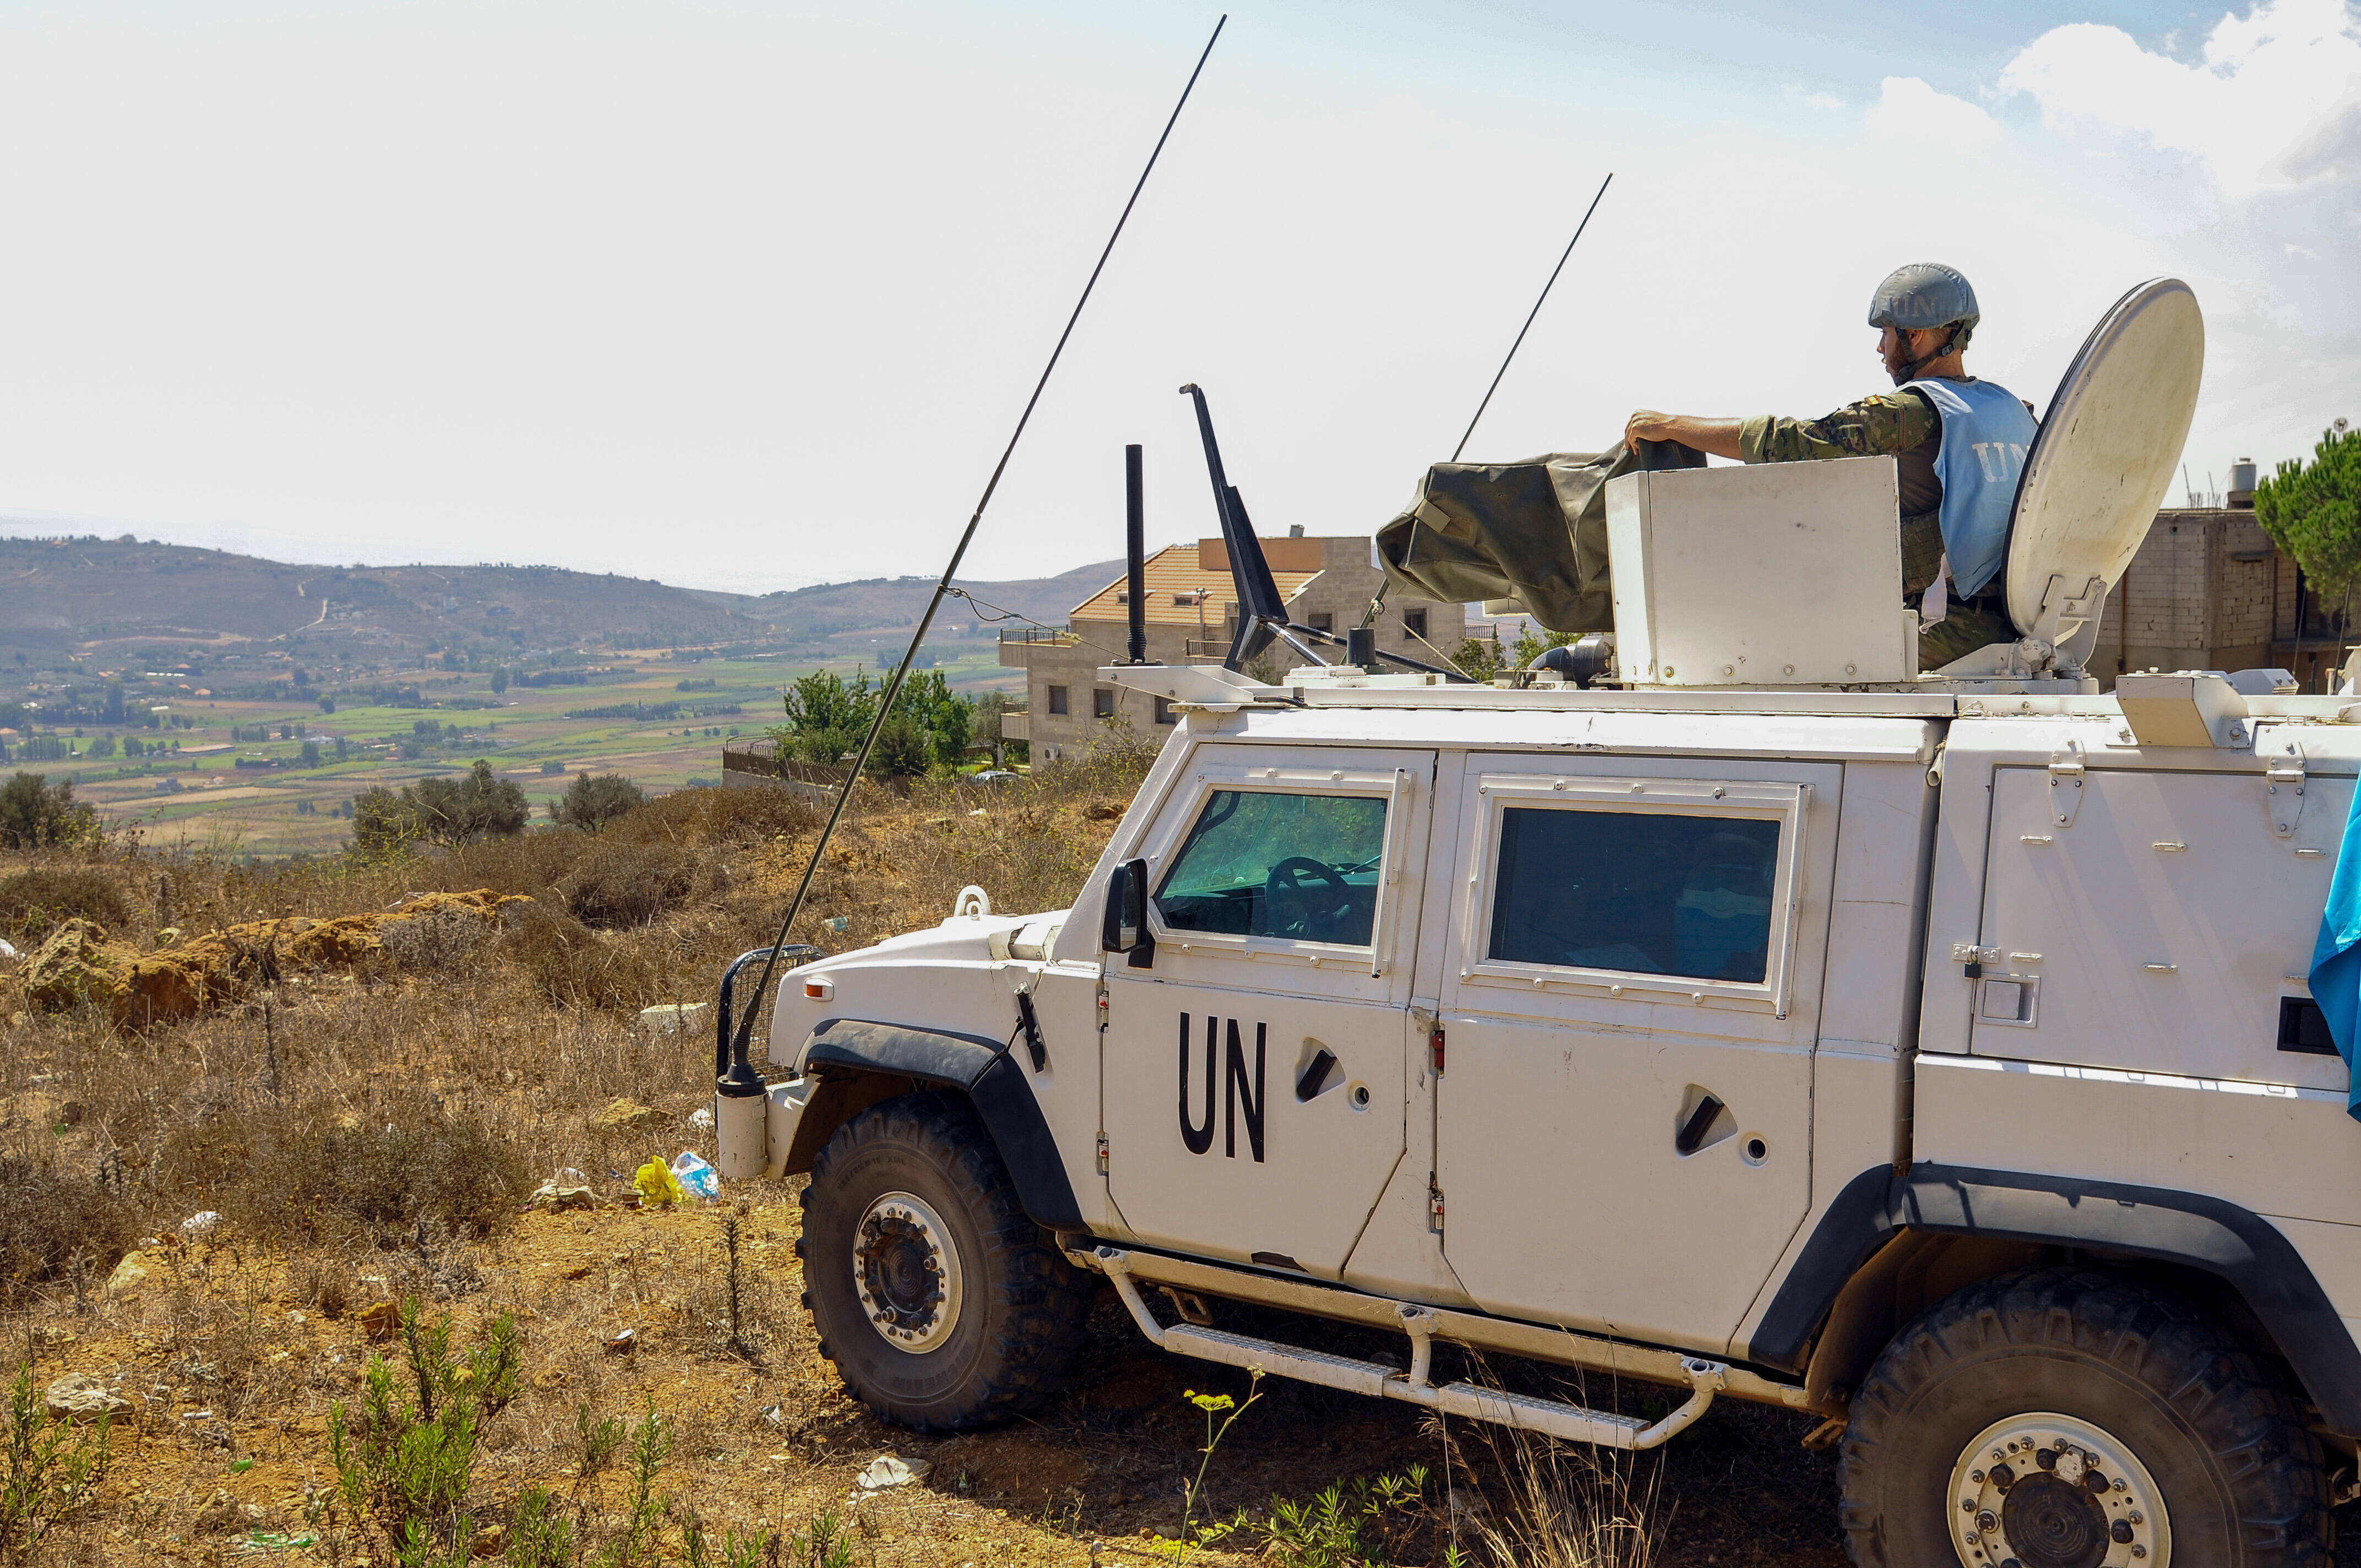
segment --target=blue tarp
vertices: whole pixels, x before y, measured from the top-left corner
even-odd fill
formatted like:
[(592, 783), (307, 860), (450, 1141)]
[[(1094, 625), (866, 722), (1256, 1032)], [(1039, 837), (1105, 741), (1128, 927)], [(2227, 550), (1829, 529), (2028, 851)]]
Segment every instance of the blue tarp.
[[(2354, 1068), (2357, 1040), (2356, 1019), (2361, 1019), (2361, 789), (2355, 791), (2309, 974), (2310, 989), (2349, 1072)], [(2361, 1072), (2353, 1072), (2347, 1113), (2361, 1121)]]

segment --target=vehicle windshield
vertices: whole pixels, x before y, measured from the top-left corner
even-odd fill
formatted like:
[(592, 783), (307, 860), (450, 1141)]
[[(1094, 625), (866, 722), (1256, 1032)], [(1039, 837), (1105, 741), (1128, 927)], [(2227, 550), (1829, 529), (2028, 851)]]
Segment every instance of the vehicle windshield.
[(1366, 946), (1371, 941), (1384, 841), (1387, 802), (1379, 797), (1217, 789), (1174, 856), (1157, 894), (1158, 910), (1170, 929)]

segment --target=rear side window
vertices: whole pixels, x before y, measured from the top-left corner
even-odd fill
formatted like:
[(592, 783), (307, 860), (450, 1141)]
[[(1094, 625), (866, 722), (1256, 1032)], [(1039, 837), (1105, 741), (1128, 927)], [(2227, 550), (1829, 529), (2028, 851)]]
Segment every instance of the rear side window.
[(1387, 801), (1379, 797), (1265, 791), (1214, 790), (1176, 852), (1157, 894), (1158, 909), (1168, 928), (1178, 930), (1361, 946), (1371, 943), (1385, 837)]
[(1499, 867), (1487, 955), (1498, 960), (1748, 983), (1766, 981), (1781, 827), (1777, 820), (1576, 808), (1508, 807), (1501, 814)]

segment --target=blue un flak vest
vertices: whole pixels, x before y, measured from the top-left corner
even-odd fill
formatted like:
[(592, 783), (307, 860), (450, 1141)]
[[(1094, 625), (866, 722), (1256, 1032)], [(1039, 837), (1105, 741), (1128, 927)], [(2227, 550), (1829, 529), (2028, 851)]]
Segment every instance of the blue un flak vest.
[(1943, 489), (1939, 522), (1953, 591), (1961, 598), (1971, 598), (1992, 581), (2004, 564), (2018, 479), (2037, 427), (2021, 400), (1994, 383), (1974, 380), (1920, 379), (1905, 385), (1928, 396), (1941, 418), (1942, 434), (1935, 466)]

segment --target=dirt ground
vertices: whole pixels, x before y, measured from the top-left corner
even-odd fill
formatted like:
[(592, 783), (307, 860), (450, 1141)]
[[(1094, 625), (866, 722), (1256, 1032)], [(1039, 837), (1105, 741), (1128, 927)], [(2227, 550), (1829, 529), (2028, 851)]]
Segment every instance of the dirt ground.
[[(844, 1395), (797, 1309), (796, 1207), (782, 1184), (756, 1183), (746, 1216), (741, 1319), (756, 1359), (729, 1351), (721, 1210), (529, 1213), (500, 1239), (443, 1260), (400, 1254), (354, 1264), (350, 1295), (329, 1316), (298, 1260), (231, 1239), (139, 1250), (145, 1281), (31, 1316), (23, 1327), (37, 1385), (74, 1371), (105, 1382), (131, 1402), (113, 1433), (114, 1460), (96, 1505), (54, 1552), (59, 1562), (206, 1563), (269, 1556), (317, 1561), (315, 1552), (257, 1552), (253, 1543), (308, 1534), (306, 1504), (333, 1480), (326, 1447), (330, 1405), (356, 1398), (365, 1361), (384, 1351), (362, 1321), (368, 1305), (443, 1272), (466, 1275), (455, 1311), (462, 1343), (492, 1313), (514, 1312), (525, 1331), (525, 1392), (491, 1426), (476, 1485), (481, 1517), (497, 1521), (526, 1484), (558, 1482), (577, 1407), (631, 1419), (653, 1408), (676, 1434), (657, 1486), (718, 1530), (788, 1530), (832, 1514), (856, 1530), (862, 1563), (1065, 1564), (1172, 1560), (1156, 1543), (1178, 1524), (1205, 1427), (1184, 1390), (1248, 1393), (1245, 1376), (1164, 1355), (1141, 1343), (1109, 1293), (1101, 1294), (1085, 1363), (1065, 1393), (1039, 1416), (991, 1434), (934, 1440), (881, 1424)], [(1834, 1532), (1833, 1459), (1797, 1445), (1811, 1420), (1727, 1402), (1664, 1452), (1653, 1520), (1661, 1563), (1814, 1568), (1843, 1563)], [(1275, 1497), (1307, 1499), (1334, 1481), (1429, 1468), (1434, 1503), (1454, 1469), (1443, 1436), (1419, 1411), (1269, 1379), (1207, 1466), (1206, 1515), (1263, 1514)], [(917, 1484), (863, 1494), (857, 1477), (883, 1453), (925, 1467)], [(1210, 1564), (1268, 1561), (1253, 1541), (1243, 1553), (1207, 1548), (1191, 1560)], [(609, 1472), (592, 1488), (607, 1516), (620, 1508), (622, 1477)], [(1306, 1343), (1334, 1343), (1338, 1330), (1299, 1321), (1291, 1329)], [(637, 1348), (619, 1354), (607, 1346), (628, 1329)], [(1659, 1462), (1638, 1466), (1642, 1490)]]

